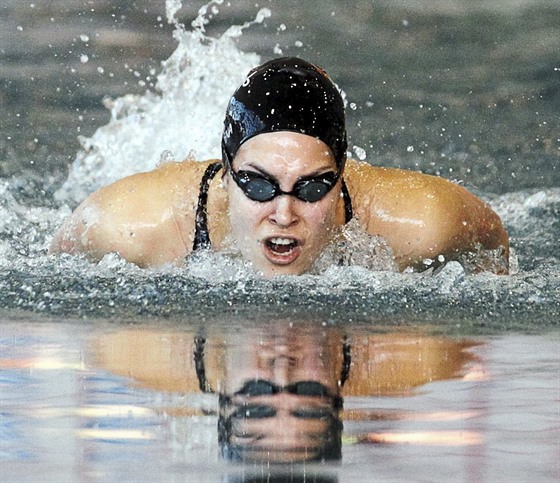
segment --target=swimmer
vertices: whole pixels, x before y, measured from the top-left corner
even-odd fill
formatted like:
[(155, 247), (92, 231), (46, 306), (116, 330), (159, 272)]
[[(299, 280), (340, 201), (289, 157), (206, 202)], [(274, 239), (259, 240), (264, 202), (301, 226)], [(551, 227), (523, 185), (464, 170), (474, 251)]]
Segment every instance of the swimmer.
[(386, 241), (400, 270), (424, 270), (427, 260), (434, 264), (455, 260), (487, 250), (498, 254), (492, 263), (478, 265), (475, 269), (507, 274), (509, 250), (508, 236), (498, 216), (488, 205), (459, 185), (442, 178), (406, 170), (377, 167), (347, 158), (347, 140), (343, 99), (337, 87), (322, 69), (298, 58), (280, 58), (268, 62), (252, 70), (233, 95), (227, 108), (222, 139), (222, 159), (203, 162), (189, 160), (164, 164), (149, 172), (129, 176), (98, 190), (83, 201), (55, 235), (50, 246), (50, 253), (84, 254), (94, 262), (109, 253), (117, 253), (126, 260), (141, 267), (183, 263), (188, 254), (204, 249), (222, 250), (232, 246), (264, 277), (302, 274), (310, 271), (318, 257), (346, 223), (354, 217), (365, 231)]

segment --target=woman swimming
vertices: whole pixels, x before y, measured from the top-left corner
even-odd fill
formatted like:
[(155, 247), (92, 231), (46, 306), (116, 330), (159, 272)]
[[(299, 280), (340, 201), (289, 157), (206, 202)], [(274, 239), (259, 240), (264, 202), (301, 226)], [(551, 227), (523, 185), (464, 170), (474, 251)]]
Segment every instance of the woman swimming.
[(460, 186), (444, 179), (410, 171), (377, 167), (346, 158), (347, 148), (344, 105), (340, 92), (323, 70), (298, 58), (281, 58), (266, 63), (252, 70), (233, 95), (227, 108), (222, 139), (222, 161), (166, 163), (152, 171), (127, 177), (97, 191), (84, 201), (55, 235), (50, 247), (51, 252), (83, 253), (94, 261), (114, 251), (125, 259), (142, 267), (182, 262), (191, 252), (206, 248), (220, 250), (232, 245), (265, 277), (309, 272), (318, 257), (344, 224), (354, 217), (366, 232), (386, 239), (399, 269), (424, 269), (426, 260), (449, 261), (485, 250), (496, 251), (495, 262), (478, 268), (507, 274), (509, 247), (508, 236), (498, 216), (489, 206)]

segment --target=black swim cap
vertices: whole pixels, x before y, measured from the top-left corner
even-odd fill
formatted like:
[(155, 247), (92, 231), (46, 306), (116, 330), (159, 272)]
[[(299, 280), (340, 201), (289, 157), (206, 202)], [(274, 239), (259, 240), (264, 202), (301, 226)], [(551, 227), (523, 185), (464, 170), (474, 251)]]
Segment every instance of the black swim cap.
[(250, 138), (259, 134), (277, 131), (290, 131), (305, 134), (320, 139), (330, 148), (339, 169), (343, 168), (346, 158), (347, 142), (343, 99), (337, 87), (323, 70), (299, 58), (287, 57), (273, 60), (253, 69), (239, 88), (233, 94), (226, 111), (222, 141), (222, 155), (225, 168), (229, 167), (241, 145)]

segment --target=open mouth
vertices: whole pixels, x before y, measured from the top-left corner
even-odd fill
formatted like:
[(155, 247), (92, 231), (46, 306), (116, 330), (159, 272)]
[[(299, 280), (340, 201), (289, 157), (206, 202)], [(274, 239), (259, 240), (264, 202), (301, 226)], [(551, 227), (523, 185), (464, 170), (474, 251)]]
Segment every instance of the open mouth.
[(296, 240), (289, 238), (282, 238), (277, 237), (266, 240), (266, 244), (270, 251), (276, 254), (283, 255), (289, 254), (293, 250), (297, 247), (298, 243)]
[(269, 260), (274, 263), (287, 264), (295, 260), (299, 255), (301, 247), (299, 241), (293, 238), (276, 237), (272, 237), (265, 240), (266, 253)]

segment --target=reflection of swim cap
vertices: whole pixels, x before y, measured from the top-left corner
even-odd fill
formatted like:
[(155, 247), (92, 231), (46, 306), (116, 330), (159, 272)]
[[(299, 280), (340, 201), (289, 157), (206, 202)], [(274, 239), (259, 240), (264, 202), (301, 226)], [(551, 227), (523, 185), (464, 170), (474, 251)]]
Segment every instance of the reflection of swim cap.
[(234, 93), (230, 101), (226, 112), (222, 142), (222, 152), (224, 164), (228, 167), (242, 144), (255, 135), (276, 131), (290, 131), (304, 134), (318, 138), (330, 148), (338, 166), (342, 168), (345, 162), (347, 145), (344, 106), (340, 92), (323, 70), (307, 62), (297, 58), (280, 58), (268, 62), (252, 70), (241, 86)]

